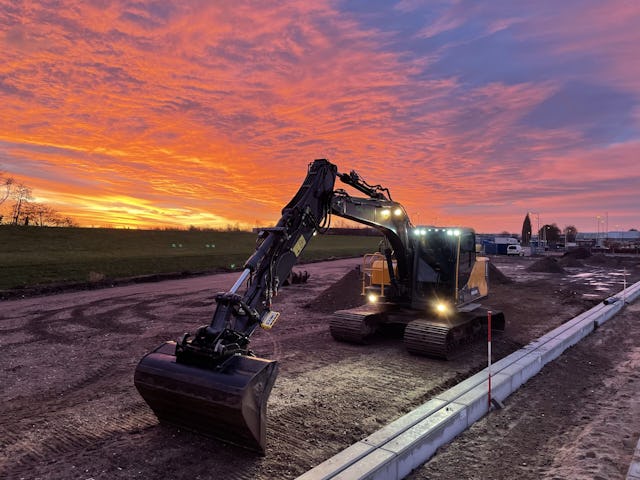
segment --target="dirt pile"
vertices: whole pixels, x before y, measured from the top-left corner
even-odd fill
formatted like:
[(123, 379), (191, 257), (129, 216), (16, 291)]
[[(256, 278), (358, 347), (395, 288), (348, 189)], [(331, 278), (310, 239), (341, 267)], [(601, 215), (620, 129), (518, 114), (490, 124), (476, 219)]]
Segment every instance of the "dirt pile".
[(563, 267), (578, 267), (576, 268), (584, 267), (584, 263), (579, 260), (578, 258), (571, 256), (562, 256), (558, 261), (559, 264)]
[(592, 255), (589, 249), (583, 247), (579, 247), (570, 250), (566, 252), (562, 255), (558, 261), (559, 264), (564, 267), (570, 267), (579, 268), (584, 266), (584, 264), (581, 260), (589, 259)]
[(585, 264), (602, 267), (623, 268), (621, 267), (634, 268), (639, 266), (637, 258), (632, 256), (615, 256), (599, 253), (593, 254), (586, 248), (582, 247), (570, 250), (563, 254), (559, 261), (560, 265), (572, 267), (580, 267)]
[(602, 254), (597, 254), (591, 256), (588, 261), (588, 264), (601, 266), (610, 265), (613, 263), (616, 264), (615, 259), (610, 259), (604, 255)]
[(508, 284), (514, 282), (512, 280), (496, 267), (493, 263), (489, 262), (489, 280), (490, 284)]
[(617, 269), (637, 270), (640, 266), (638, 259), (634, 257), (616, 256), (612, 256), (601, 254), (595, 254), (584, 262), (592, 266)]
[(325, 313), (332, 313), (338, 310), (353, 308), (364, 304), (364, 298), (361, 294), (362, 288), (360, 269), (357, 268), (350, 271), (339, 280), (322, 292), (312, 301), (304, 305), (304, 308)]
[(565, 273), (564, 268), (559, 264), (557, 260), (551, 257), (544, 257), (527, 267), (526, 270), (530, 272), (553, 273)]
[(562, 255), (562, 258), (585, 259), (591, 257), (591, 253), (588, 248), (581, 247), (569, 250)]

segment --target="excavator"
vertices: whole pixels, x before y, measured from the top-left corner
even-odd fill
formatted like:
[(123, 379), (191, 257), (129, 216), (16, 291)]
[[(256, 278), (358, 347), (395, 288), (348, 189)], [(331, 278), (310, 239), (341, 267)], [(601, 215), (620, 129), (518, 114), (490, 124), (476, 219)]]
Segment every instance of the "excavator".
[[(472, 229), (412, 225), (404, 207), (393, 200), (387, 187), (368, 184), (357, 172), (339, 173), (337, 166), (325, 159), (318, 159), (309, 164), (307, 175), (294, 197), (284, 208), (276, 226), (259, 230), (255, 251), (244, 264), (244, 269), (229, 291), (216, 293), (213, 320), (176, 340), (165, 342), (140, 360), (134, 373), (134, 385), (161, 422), (193, 430), (265, 455), (267, 402), (277, 375), (277, 362), (257, 357), (249, 348), (250, 338), (257, 328), (272, 329), (280, 314), (273, 308), (273, 300), (314, 234), (327, 232), (332, 214), (378, 229), (384, 238), (380, 251), (366, 256), (361, 270), (362, 292), (368, 301), (358, 308), (336, 312), (329, 321), (330, 334), (338, 341), (366, 343), (387, 324), (401, 324), (404, 328), (404, 345), (410, 353), (445, 358), (486, 331), (490, 314), (492, 330), (504, 330), (504, 315), (498, 311), (489, 312), (477, 301), (488, 295), (488, 259), (476, 256), (475, 235)], [(334, 187), (337, 179), (364, 195), (357, 197)]]

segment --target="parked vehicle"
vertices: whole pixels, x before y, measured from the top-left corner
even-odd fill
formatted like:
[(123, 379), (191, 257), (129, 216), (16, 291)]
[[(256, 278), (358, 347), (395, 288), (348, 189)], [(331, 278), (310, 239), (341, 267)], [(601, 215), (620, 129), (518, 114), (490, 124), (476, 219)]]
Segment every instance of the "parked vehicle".
[(523, 256), (524, 252), (521, 246), (516, 244), (511, 244), (507, 246), (507, 255), (514, 255)]

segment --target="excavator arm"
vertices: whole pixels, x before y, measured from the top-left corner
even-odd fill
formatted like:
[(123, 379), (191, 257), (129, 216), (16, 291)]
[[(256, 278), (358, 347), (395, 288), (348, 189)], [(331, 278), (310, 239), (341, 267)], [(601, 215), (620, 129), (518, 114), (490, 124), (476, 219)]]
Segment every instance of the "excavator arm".
[[(280, 315), (272, 309), (272, 300), (293, 268), (303, 250), (315, 232), (321, 231), (330, 211), (334, 185), (338, 167), (323, 159), (311, 163), (306, 178), (298, 192), (282, 211), (282, 216), (275, 227), (262, 229), (258, 236), (256, 251), (245, 263), (243, 272), (230, 291), (216, 294), (216, 308), (210, 325), (200, 327), (193, 337), (186, 333), (178, 343), (176, 350), (177, 361), (194, 365), (217, 366), (233, 355), (251, 355), (248, 339), (259, 325), (269, 330)], [(245, 284), (249, 284), (246, 292), (241, 295), (237, 291)]]
[[(339, 174), (335, 165), (321, 158), (310, 164), (306, 178), (296, 194), (282, 211), (282, 216), (275, 227), (263, 229), (258, 236), (256, 250), (245, 263), (243, 272), (229, 291), (215, 294), (216, 307), (210, 324), (200, 327), (192, 334), (185, 334), (176, 342), (166, 342), (141, 360), (136, 368), (134, 382), (141, 395), (161, 421), (191, 429), (264, 453), (266, 438), (266, 404), (277, 374), (277, 362), (255, 357), (249, 348), (250, 337), (258, 326), (270, 329), (280, 315), (272, 309), (272, 301), (312, 236), (328, 227), (330, 215), (334, 214), (379, 229), (392, 247), (387, 253), (389, 262), (393, 253), (398, 265), (398, 278), (393, 281), (400, 295), (410, 289), (411, 254), (408, 237), (411, 225), (403, 207), (392, 200), (388, 190), (378, 185), (369, 185), (357, 173)], [(333, 190), (336, 178), (365, 194), (366, 198), (352, 197), (343, 190)]]

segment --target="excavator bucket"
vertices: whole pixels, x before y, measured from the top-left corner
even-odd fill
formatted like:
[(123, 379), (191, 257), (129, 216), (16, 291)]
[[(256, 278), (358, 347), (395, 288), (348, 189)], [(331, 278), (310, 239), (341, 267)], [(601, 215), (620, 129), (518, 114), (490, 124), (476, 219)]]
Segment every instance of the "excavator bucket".
[(230, 358), (221, 369), (217, 370), (184, 364), (176, 362), (175, 342), (167, 342), (141, 359), (135, 371), (134, 382), (140, 394), (162, 423), (168, 423), (204, 434), (264, 454), (266, 437), (266, 408), (269, 395), (277, 374), (277, 362), (258, 358), (238, 355)]

